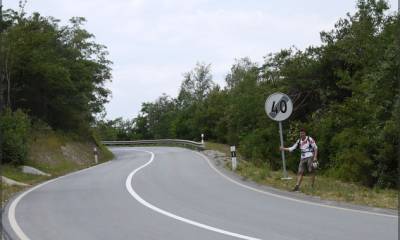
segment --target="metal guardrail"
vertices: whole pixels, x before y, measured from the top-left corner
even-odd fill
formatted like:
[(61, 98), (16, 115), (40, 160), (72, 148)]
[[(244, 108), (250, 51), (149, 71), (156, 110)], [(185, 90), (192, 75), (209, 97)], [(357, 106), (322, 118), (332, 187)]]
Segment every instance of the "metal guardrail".
[(200, 142), (191, 141), (187, 140), (175, 139), (156, 139), (154, 140), (145, 140), (125, 141), (102, 141), (102, 144), (110, 146), (115, 145), (128, 145), (126, 146), (133, 145), (177, 145), (188, 146), (193, 147), (197, 149), (202, 150), (204, 149), (204, 144)]

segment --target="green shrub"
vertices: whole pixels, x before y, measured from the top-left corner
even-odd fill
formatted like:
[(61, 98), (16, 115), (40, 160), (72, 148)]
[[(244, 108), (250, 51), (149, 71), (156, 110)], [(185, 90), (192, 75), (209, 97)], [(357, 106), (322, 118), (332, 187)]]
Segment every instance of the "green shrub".
[(273, 170), (281, 168), (280, 154), (279, 149), (279, 136), (277, 135), (278, 131), (273, 128), (266, 128), (264, 129), (257, 129), (252, 132), (241, 137), (239, 147), (239, 153), (243, 155), (247, 160), (253, 163), (258, 166), (266, 164)]
[(349, 127), (344, 129), (335, 135), (336, 136), (332, 139), (332, 143), (335, 147), (335, 153), (330, 156), (334, 167), (329, 170), (330, 174), (342, 180), (362, 183), (363, 185), (372, 186), (375, 184), (375, 178), (372, 173), (376, 167), (374, 165), (370, 152), (374, 145), (373, 139), (358, 129)]
[(1, 149), (2, 159), (3, 163), (10, 163), (15, 165), (22, 164), (26, 161), (28, 149), (28, 136), (30, 129), (30, 121), (28, 116), (20, 110), (13, 112), (9, 109), (6, 109), (0, 116), (0, 125)]

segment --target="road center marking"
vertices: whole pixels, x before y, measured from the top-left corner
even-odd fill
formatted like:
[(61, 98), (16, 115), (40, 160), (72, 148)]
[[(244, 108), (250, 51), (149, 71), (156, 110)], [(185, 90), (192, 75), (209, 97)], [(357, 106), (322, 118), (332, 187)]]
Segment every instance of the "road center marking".
[(259, 240), (261, 239), (251, 237), (228, 231), (214, 227), (194, 221), (174, 214), (159, 208), (149, 203), (139, 196), (135, 191), (132, 186), (132, 181), (135, 174), (153, 162), (155, 155), (153, 152), (142, 150), (135, 150), (133, 151), (145, 152), (150, 154), (151, 156), (150, 160), (143, 165), (137, 168), (131, 172), (128, 176), (126, 180), (126, 187), (128, 191), (138, 202), (154, 211), (169, 217), (188, 224), (201, 228), (211, 231), (230, 236), (242, 239), (251, 240)]

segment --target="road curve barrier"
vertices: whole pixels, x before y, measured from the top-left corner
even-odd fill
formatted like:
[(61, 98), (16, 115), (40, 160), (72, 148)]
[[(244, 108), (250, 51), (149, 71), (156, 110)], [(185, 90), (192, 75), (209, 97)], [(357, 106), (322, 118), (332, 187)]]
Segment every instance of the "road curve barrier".
[(199, 150), (204, 150), (204, 144), (200, 142), (190, 141), (191, 140), (173, 139), (156, 139), (154, 140), (144, 140), (124, 141), (101, 141), (103, 145), (112, 146), (127, 146), (148, 145), (153, 145), (172, 146), (176, 146), (176, 145), (185, 147), (192, 148)]

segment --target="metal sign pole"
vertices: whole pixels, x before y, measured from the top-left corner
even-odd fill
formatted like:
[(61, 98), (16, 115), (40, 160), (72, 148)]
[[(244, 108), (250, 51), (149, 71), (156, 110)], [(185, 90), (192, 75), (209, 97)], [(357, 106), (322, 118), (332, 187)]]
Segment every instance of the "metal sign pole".
[[(286, 167), (285, 158), (285, 154), (283, 149), (281, 151), (282, 160), (283, 164), (283, 178), (281, 179), (290, 179), (292, 178), (288, 178)], [(281, 147), (283, 148), (284, 146), (283, 137), (282, 123), (283, 122), (279, 121), (279, 129), (280, 137)]]
[[(286, 120), (291, 114), (293, 110), (293, 104), (290, 98), (285, 94), (277, 92), (270, 95), (267, 99), (265, 103), (265, 110), (268, 116), (274, 121), (278, 121), (279, 125), (280, 139), (281, 147), (284, 148), (283, 138), (282, 121)], [(288, 176), (286, 168), (285, 155), (284, 150), (281, 150), (281, 153), (283, 165), (283, 180), (288, 180), (292, 178)]]

